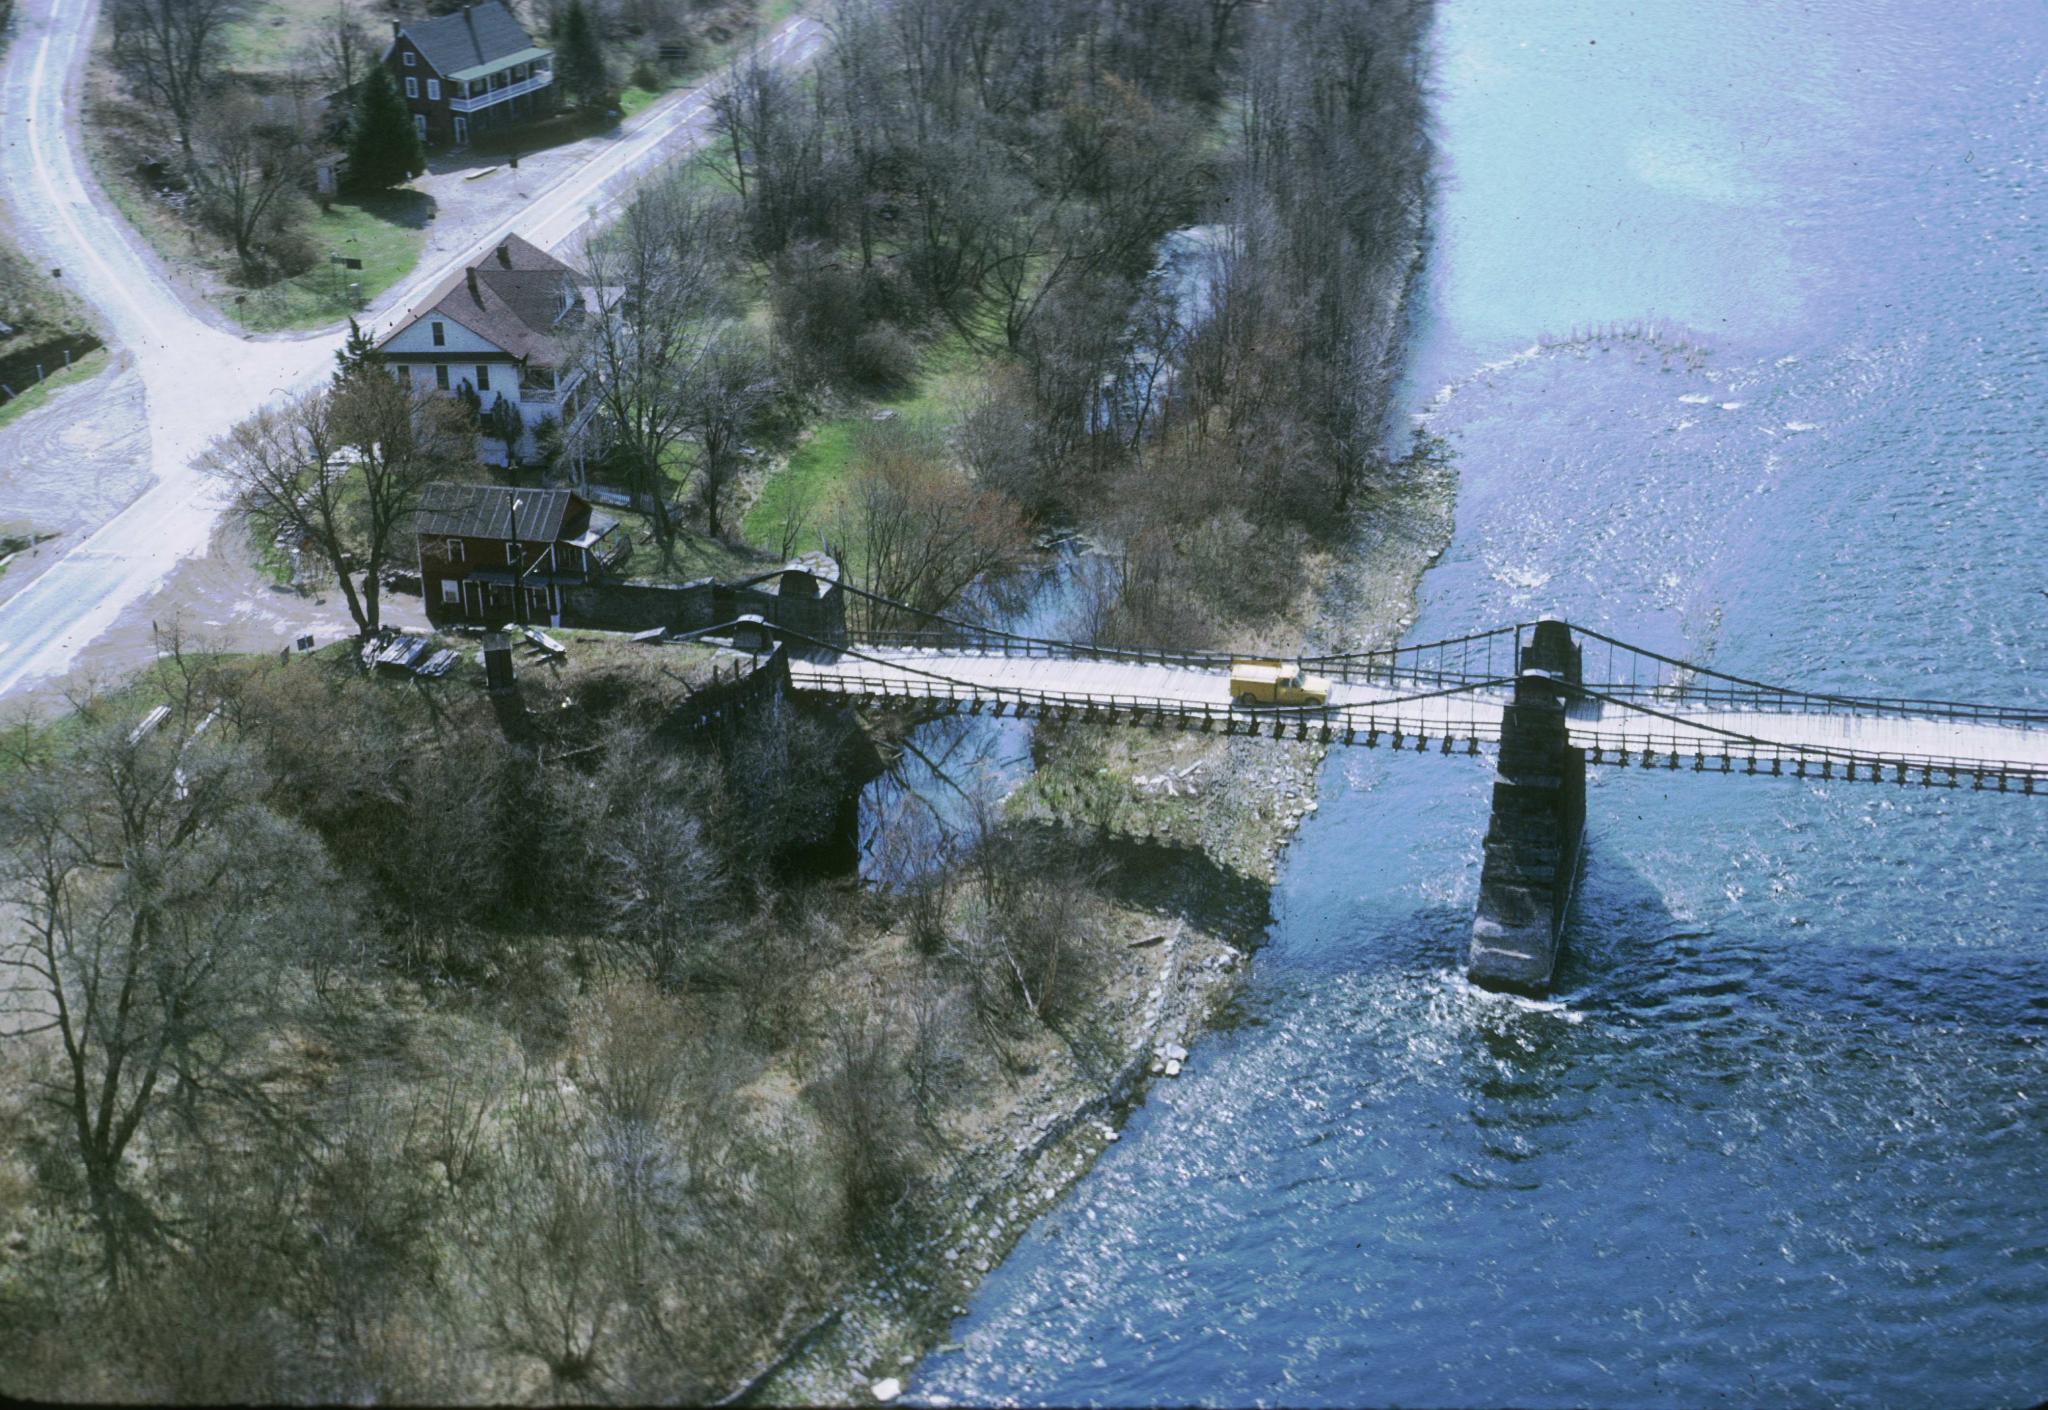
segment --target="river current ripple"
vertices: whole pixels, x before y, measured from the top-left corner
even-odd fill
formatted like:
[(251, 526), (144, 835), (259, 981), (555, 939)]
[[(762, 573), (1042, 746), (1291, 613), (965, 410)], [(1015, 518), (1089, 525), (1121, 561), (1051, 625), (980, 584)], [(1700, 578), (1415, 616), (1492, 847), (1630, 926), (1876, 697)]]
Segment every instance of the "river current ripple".
[[(1273, 930), (1233, 1028), (1203, 1040), (1186, 1077), (1156, 1086), (1122, 1140), (995, 1273), (909, 1391), (926, 1402), (1980, 1406), (2038, 1402), (2048, 1385), (2048, 806), (1964, 792), (1596, 772), (1589, 798), (1588, 868), (1556, 1000), (1540, 1004), (1473, 992), (1459, 977), (1486, 818), (1487, 771), (1453, 760), (1337, 750), (1324, 768), (1323, 804), (1285, 860)], [(2048, 578), (2041, 565), (2048, 431), (2048, 11), (1859, 0), (1765, 7), (1719, 3), (1447, 5), (1436, 33), (1445, 175), (1406, 408), (1450, 442), (1462, 476), (1456, 541), (1425, 581), (1419, 641), (1557, 610), (1589, 626), (1746, 675), (1818, 688), (2043, 704)]]

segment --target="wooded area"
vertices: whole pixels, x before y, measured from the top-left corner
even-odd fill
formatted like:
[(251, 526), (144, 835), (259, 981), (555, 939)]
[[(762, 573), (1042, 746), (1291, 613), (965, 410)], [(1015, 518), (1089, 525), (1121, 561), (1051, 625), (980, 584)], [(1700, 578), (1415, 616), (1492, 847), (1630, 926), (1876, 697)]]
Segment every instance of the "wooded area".
[[(985, 358), (985, 390), (947, 432), (983, 492), (1004, 496), (1026, 520), (1080, 525), (1120, 554), (1129, 591), (1103, 624), (1117, 638), (1195, 644), (1288, 607), (1311, 547), (1343, 542), (1376, 477), (1390, 473), (1383, 413), (1396, 369), (1401, 297), (1420, 252), (1427, 166), (1420, 56), (1429, 7), (1420, 0), (1245, 6), (1232, 0), (1136, 7), (1058, 0), (1031, 9), (948, 0), (846, 0), (830, 11), (835, 47), (814, 81), (742, 64), (719, 100), (718, 170), (740, 202), (744, 242), (768, 281), (778, 330), (813, 383), (872, 392), (916, 375), (918, 347), (943, 334)], [(1162, 239), (1188, 225), (1202, 234), (1193, 296), (1159, 277)]]
[[(147, 682), (0, 742), (0, 892), (10, 993), (0, 1163), (0, 1361), (14, 1394), (163, 1400), (706, 1400), (726, 1394), (921, 1217), (945, 1170), (947, 1124), (1018, 1080), (1017, 1052), (1087, 1032), (1104, 954), (1101, 847), (1012, 821), (991, 792), (951, 831), (908, 813), (874, 848), (924, 860), (884, 888), (822, 886), (805, 860), (839, 823), (859, 742), (843, 724), (777, 707), (725, 737), (682, 737), (671, 724), (697, 648), (587, 648), (495, 708), (470, 678), (398, 687), (330, 660), (219, 661), (172, 644)], [(610, 460), (634, 487), (724, 533), (744, 443), (921, 377), (941, 346), (967, 363), (973, 392), (945, 418), (863, 419), (831, 506), (791, 504), (783, 548), (823, 530), (856, 585), (936, 608), (1027, 554), (1034, 527), (1082, 525), (1112, 554), (1099, 634), (1193, 645), (1287, 607), (1312, 549), (1340, 544), (1373, 502), (1403, 288), (1422, 232), (1421, 0), (1045, 0), (845, 0), (827, 11), (836, 46), (813, 78), (742, 64), (718, 107), (718, 186), (689, 171), (647, 190), (586, 259), (597, 285), (627, 293), (590, 324)], [(347, 555), (384, 553), (361, 519), (380, 473), (392, 507), (438, 465), (436, 408), (347, 383), (235, 433), (238, 491)], [(1188, 299), (1155, 274), (1166, 238), (1198, 227), (1203, 293)]]

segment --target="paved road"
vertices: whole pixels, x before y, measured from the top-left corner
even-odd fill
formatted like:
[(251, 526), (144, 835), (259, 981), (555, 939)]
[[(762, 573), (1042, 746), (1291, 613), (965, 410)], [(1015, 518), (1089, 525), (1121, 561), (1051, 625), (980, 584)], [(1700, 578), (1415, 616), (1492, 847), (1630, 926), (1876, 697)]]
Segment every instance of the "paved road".
[[(0, 701), (33, 684), (63, 675), (125, 613), (143, 609), (180, 562), (204, 553), (224, 505), (194, 462), (217, 436), (257, 409), (315, 383), (330, 367), (337, 334), (256, 340), (188, 307), (89, 176), (75, 123), (83, 65), (91, 43), (98, 0), (27, 0), (0, 75), (0, 195), (12, 208), (25, 250), (45, 264), (61, 267), (63, 280), (93, 307), (112, 339), (132, 353), (145, 388), (150, 428), (151, 487), (0, 608)], [(377, 300), (369, 317), (381, 327), (513, 229), (547, 249), (568, 246), (636, 180), (701, 140), (708, 123), (708, 89), (673, 95), (648, 110), (625, 136), (535, 196), (526, 209), (455, 256), (438, 262)], [(815, 21), (799, 16), (778, 27), (762, 44), (775, 62), (806, 63), (825, 46), (826, 31)]]

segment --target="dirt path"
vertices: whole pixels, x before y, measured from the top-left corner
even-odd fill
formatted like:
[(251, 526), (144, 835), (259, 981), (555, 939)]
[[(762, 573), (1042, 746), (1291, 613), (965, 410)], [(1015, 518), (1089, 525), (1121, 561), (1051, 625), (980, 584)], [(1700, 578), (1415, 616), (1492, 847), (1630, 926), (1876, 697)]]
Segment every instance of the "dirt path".
[[(72, 670), (63, 677), (38, 680), (8, 696), (3, 713), (51, 714), (66, 708), (68, 692), (116, 684), (161, 652), (161, 635), (176, 631), (187, 650), (276, 653), (309, 634), (317, 647), (355, 636), (355, 627), (338, 592), (301, 594), (267, 581), (236, 533), (223, 529), (203, 554), (178, 563), (158, 592), (121, 613), (110, 627), (77, 653)], [(382, 621), (403, 630), (425, 629), (427, 622), (420, 598), (388, 595), (382, 601)]]

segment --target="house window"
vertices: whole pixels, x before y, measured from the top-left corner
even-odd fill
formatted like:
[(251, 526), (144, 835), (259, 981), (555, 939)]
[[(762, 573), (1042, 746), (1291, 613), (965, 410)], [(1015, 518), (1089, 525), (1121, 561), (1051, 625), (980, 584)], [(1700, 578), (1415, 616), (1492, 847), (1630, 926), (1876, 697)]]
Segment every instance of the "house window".
[(431, 332), (432, 344), (437, 347), (445, 346), (445, 326), (442, 322), (436, 321), (431, 323)]
[(416, 133), (420, 140), (424, 143), (428, 137), (427, 120), (424, 114), (414, 114), (414, 121)]
[(441, 595), (443, 604), (456, 604), (460, 602), (460, 583), (456, 580), (448, 579), (441, 582)]
[(505, 545), (505, 560), (508, 565), (517, 566), (521, 560), (520, 546), (517, 542), (509, 541)]
[(408, 76), (405, 80), (406, 98), (411, 99), (417, 99), (419, 95), (418, 86), (418, 81), (416, 77)]
[(453, 562), (464, 562), (464, 547), (462, 541), (457, 538), (450, 538), (445, 541), (446, 558)]
[(449, 372), (447, 364), (438, 364), (435, 368), (437, 389), (447, 392), (450, 388)]
[(416, 63), (416, 56), (414, 52), (408, 50), (403, 53), (403, 62), (406, 67), (414, 67)]
[(476, 384), (478, 392), (487, 392), (491, 390), (488, 366), (480, 364), (476, 368), (477, 380)]
[(429, 78), (427, 82), (427, 97), (431, 100), (439, 100), (441, 96), (439, 80)]
[(403, 385), (409, 384), (410, 380), (409, 366), (403, 365), (393, 365), (393, 372), (398, 382)]

